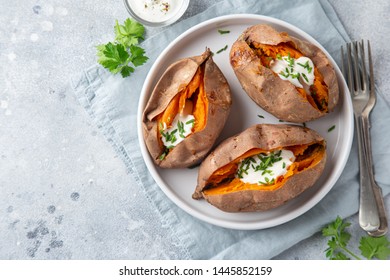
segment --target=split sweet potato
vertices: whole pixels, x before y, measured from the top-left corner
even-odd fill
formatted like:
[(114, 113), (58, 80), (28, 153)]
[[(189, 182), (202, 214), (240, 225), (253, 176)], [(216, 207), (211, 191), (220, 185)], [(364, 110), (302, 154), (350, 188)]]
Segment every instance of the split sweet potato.
[[(260, 24), (252, 26), (245, 30), (232, 46), (230, 53), (230, 63), (243, 89), (252, 99), (256, 103), (265, 110), (281, 120), (293, 122), (305, 122), (320, 118), (333, 110), (338, 103), (339, 95), (339, 89), (336, 74), (328, 58), (320, 48), (308, 42), (298, 39), (283, 32), (279, 32), (269, 25)], [(306, 77), (295, 74), (297, 79), (302, 83), (302, 87), (298, 87), (272, 70), (272, 65), (285, 56), (292, 62), (300, 58), (309, 58), (314, 65), (314, 69), (310, 69), (314, 75), (314, 82), (307, 85), (305, 81)], [(284, 75), (289, 76), (290, 67), (286, 67)]]
[[(207, 49), (202, 55), (183, 59), (171, 64), (157, 83), (143, 112), (143, 133), (146, 145), (155, 163), (162, 168), (179, 168), (192, 166), (199, 163), (211, 149), (223, 128), (229, 114), (232, 101), (229, 85), (222, 72), (213, 61), (211, 51)], [(192, 124), (191, 131), (185, 133), (183, 126)], [(178, 120), (182, 116), (190, 116), (190, 120), (186, 122)], [(179, 126), (169, 132), (166, 131), (173, 126), (174, 122)]]
[[(300, 194), (307, 189), (314, 185), (324, 170), (326, 159), (326, 144), (324, 139), (313, 130), (300, 126), (290, 125), (258, 124), (247, 129), (237, 135), (227, 139), (218, 146), (202, 163), (199, 170), (197, 187), (193, 195), (193, 199), (206, 199), (209, 203), (226, 212), (236, 212), (265, 211), (282, 205)], [(243, 162), (247, 161), (254, 169), (256, 164), (250, 161), (254, 156), (276, 154), (283, 149), (289, 151), (295, 156), (290, 166), (284, 166), (287, 172), (271, 181), (251, 183), (244, 182), (239, 173)], [(259, 168), (257, 172), (265, 172), (265, 169)]]

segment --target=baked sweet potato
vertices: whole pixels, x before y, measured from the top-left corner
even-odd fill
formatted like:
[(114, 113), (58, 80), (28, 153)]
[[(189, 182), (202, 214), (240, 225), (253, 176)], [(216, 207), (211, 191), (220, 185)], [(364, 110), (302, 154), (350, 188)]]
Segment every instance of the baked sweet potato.
[(223, 74), (213, 61), (211, 52), (208, 48), (203, 54), (198, 56), (182, 59), (170, 65), (157, 83), (143, 112), (143, 134), (146, 145), (155, 163), (163, 168), (183, 168), (198, 164), (212, 148), (224, 125), (228, 116), (232, 102), (229, 85)]
[(256, 103), (265, 110), (281, 120), (300, 123), (320, 118), (333, 110), (338, 103), (339, 95), (339, 89), (336, 74), (329, 60), (323, 51), (313, 44), (293, 37), (284, 32), (280, 32), (267, 25), (261, 24), (247, 28), (233, 44), (230, 53), (230, 63), (243, 89), (252, 99)]
[(313, 130), (302, 126), (278, 124), (257, 124), (236, 135), (225, 140), (213, 151), (207, 156), (200, 166), (196, 190), (193, 195), (194, 199), (205, 199), (211, 204), (223, 211), (234, 212), (265, 211), (277, 207), (294, 198), (313, 185), (323, 172), (326, 160), (326, 142), (320, 135)]

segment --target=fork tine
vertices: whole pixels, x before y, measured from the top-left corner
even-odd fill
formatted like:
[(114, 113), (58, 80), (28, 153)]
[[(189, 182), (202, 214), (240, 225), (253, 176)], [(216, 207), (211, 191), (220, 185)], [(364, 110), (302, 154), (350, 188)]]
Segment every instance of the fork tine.
[(366, 65), (365, 61), (366, 61), (365, 57), (364, 40), (362, 40), (359, 44), (361, 56), (362, 68), (362, 89), (367, 92), (368, 92), (368, 83), (367, 76)]
[[(360, 69), (359, 60), (364, 60), (364, 55), (362, 58), (361, 53), (359, 54), (358, 44), (355, 40), (353, 43), (353, 47), (354, 65), (354, 79), (355, 83), (354, 86), (356, 91), (357, 91), (362, 88), (361, 77)], [(359, 57), (360, 54), (360, 59)]]
[(375, 88), (374, 87), (374, 74), (372, 58), (371, 53), (370, 41), (368, 39), (367, 43), (368, 47), (368, 57), (369, 65), (370, 79), (369, 88), (374, 95), (375, 91), (371, 89)]

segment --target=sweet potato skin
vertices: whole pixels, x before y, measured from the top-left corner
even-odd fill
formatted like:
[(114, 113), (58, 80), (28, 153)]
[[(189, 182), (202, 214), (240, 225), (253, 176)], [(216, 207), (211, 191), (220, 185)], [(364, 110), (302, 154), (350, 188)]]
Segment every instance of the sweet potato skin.
[[(270, 26), (261, 24), (247, 28), (236, 41), (232, 46), (230, 53), (230, 63), (244, 91), (250, 96), (253, 101), (265, 110), (281, 120), (299, 123), (305, 122), (317, 119), (334, 110), (339, 98), (339, 89), (336, 74), (330, 62), (326, 56), (319, 48), (308, 42), (293, 37), (283, 32), (280, 33)], [(287, 81), (281, 79), (274, 74), (272, 70), (262, 65), (259, 58), (249, 46), (252, 43), (260, 43), (270, 45), (277, 45), (281, 43), (290, 43), (305, 56), (311, 59), (323, 77), (325, 83), (328, 87), (328, 111), (324, 112), (312, 107), (308, 101), (300, 95), (294, 85)]]
[(317, 143), (325, 143), (324, 139), (317, 133), (313, 130), (301, 126), (278, 124), (259, 124), (251, 127), (238, 134), (223, 141), (213, 152), (208, 155), (202, 163), (199, 169), (197, 186), (193, 195), (193, 199), (205, 199), (211, 204), (223, 211), (228, 212), (242, 212), (265, 211), (282, 205), (297, 196), (310, 187), (316, 182), (321, 175), (324, 169), (326, 161), (326, 151), (318, 163), (314, 166), (306, 169), (288, 178), (282, 187), (272, 191), (266, 190), (245, 190), (222, 194), (214, 195), (205, 195), (203, 191), (209, 178), (215, 171), (229, 163), (251, 149), (256, 148), (267, 150), (272, 150), (290, 146)]
[[(143, 134), (146, 145), (155, 164), (163, 168), (180, 168), (189, 167), (198, 164), (207, 154), (212, 148), (216, 140), (223, 128), (229, 114), (232, 102), (229, 84), (221, 71), (213, 61), (210, 50), (207, 49), (203, 54), (195, 57), (185, 58), (171, 64), (158, 81), (144, 110), (142, 119), (143, 125)], [(203, 130), (191, 134), (183, 141), (173, 148), (163, 160), (159, 158), (163, 152), (157, 135), (158, 125), (157, 116), (162, 113), (176, 94), (186, 87), (202, 63), (205, 63), (204, 82), (204, 88), (208, 102), (207, 121)]]

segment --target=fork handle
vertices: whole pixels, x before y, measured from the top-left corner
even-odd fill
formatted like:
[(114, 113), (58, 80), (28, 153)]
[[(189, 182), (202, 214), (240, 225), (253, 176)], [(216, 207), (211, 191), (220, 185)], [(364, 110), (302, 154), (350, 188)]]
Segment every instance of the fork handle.
[(379, 216), (374, 195), (373, 188), (371, 183), (369, 169), (373, 167), (368, 162), (365, 146), (364, 146), (362, 118), (361, 116), (355, 116), (356, 127), (357, 132), (359, 157), (360, 173), (360, 196), (359, 219), (359, 223), (361, 227), (366, 231), (374, 231), (378, 229), (380, 224)]
[(369, 115), (365, 115), (363, 112), (362, 119), (362, 129), (365, 151), (367, 160), (367, 164), (370, 168), (368, 170), (369, 175), (373, 189), (374, 196), (377, 205), (380, 223), (380, 226), (378, 230), (374, 236), (381, 236), (387, 233), (388, 229), (388, 224), (387, 217), (382, 191), (375, 181), (374, 173), (373, 168), (372, 154), (370, 134), (369, 132), (370, 126), (369, 119)]

